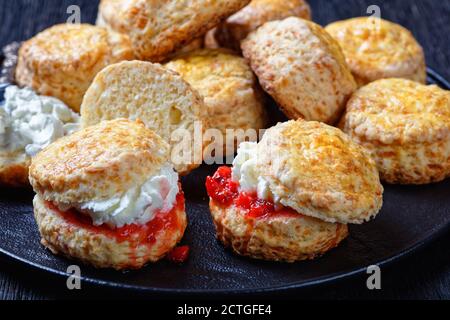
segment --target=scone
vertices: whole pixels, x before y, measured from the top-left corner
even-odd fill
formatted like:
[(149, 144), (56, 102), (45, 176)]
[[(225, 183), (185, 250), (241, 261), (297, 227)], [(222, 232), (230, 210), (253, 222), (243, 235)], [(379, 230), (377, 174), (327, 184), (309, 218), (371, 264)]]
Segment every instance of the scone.
[[(252, 71), (244, 59), (225, 50), (202, 49), (178, 56), (164, 66), (176, 72), (203, 96), (209, 118), (209, 128), (218, 129), (222, 134), (223, 138), (207, 148), (219, 151), (223, 156), (234, 155), (235, 151), (235, 144), (239, 142), (235, 133), (227, 130), (244, 130), (253, 129), (257, 132), (265, 127), (267, 123), (267, 117), (264, 106), (263, 95)], [(253, 138), (255, 142), (258, 137), (256, 134)]]
[(64, 136), (72, 133), (78, 129), (79, 116), (62, 102), (56, 98), (40, 96), (28, 88), (20, 89), (16, 86), (9, 86), (5, 89), (4, 102), (0, 107), (0, 186), (17, 187), (29, 187), (28, 176), (28, 169), (30, 164), (31, 158), (51, 143)]
[(123, 119), (117, 119), (99, 124), (77, 132), (52, 144), (34, 158), (30, 167), (30, 181), (37, 195), (34, 200), (34, 214), (42, 239), (42, 244), (55, 253), (62, 254), (99, 268), (130, 269), (137, 269), (149, 262), (156, 262), (173, 249), (183, 236), (187, 224), (183, 193), (179, 184), (179, 178), (169, 160), (169, 146), (165, 141), (141, 123)]
[(196, 38), (202, 36), (209, 30), (226, 18), (248, 4), (250, 0), (166, 0), (162, 1), (144, 0), (102, 0), (99, 9), (98, 24), (107, 25), (114, 30), (129, 35), (133, 44), (134, 51), (138, 59), (156, 62), (161, 62), (171, 54)]
[(80, 25), (68, 24), (60, 24), (52, 27), (40, 33), (26, 42), (21, 46), (15, 76), (16, 82), (21, 86), (30, 87), (40, 94), (57, 97), (78, 113), (85, 92), (98, 72), (108, 65), (120, 61), (133, 59), (133, 53), (130, 40), (127, 36), (112, 32), (108, 32), (106, 29), (85, 24)]
[(348, 234), (347, 223), (359, 224), (374, 218), (381, 208), (383, 190), (375, 163), (370, 157), (369, 153), (339, 130), (321, 123), (298, 120), (280, 124), (268, 130), (259, 144), (248, 142), (241, 144), (232, 168), (221, 167), (214, 176), (207, 179), (207, 190), (210, 197), (210, 208), (219, 239), (239, 254), (255, 258), (291, 262), (317, 257), (338, 245)]
[(341, 122), (340, 126), (353, 140), (362, 145), (372, 153), (372, 157), (376, 160), (382, 179), (388, 183), (397, 184), (425, 184), (440, 181), (450, 176), (450, 92), (435, 86), (428, 86), (405, 79), (382, 79), (374, 82), (358, 90), (349, 101), (346, 113)]
[(98, 123), (104, 120), (110, 120), (118, 118), (141, 119), (147, 127), (153, 130), (172, 146), (171, 160), (180, 174), (185, 175), (202, 164), (202, 130), (208, 127), (207, 121), (208, 115), (201, 96), (178, 74), (159, 65), (141, 61), (127, 61), (109, 66), (99, 73), (86, 93), (81, 109), (81, 123), (84, 128)]
[(333, 23), (326, 27), (326, 31), (328, 32), (338, 41), (342, 48), (348, 64), (359, 86), (362, 86), (379, 79), (388, 78), (404, 78), (423, 83), (426, 83), (426, 66), (424, 52), (422, 48), (416, 40), (410, 31), (399, 25), (379, 18), (367, 17), (361, 17)]
[(356, 88), (356, 84), (346, 62), (343, 54), (338, 44), (320, 26), (309, 21), (294, 17), (290, 17), (284, 20), (268, 22), (249, 35), (242, 43), (243, 54), (248, 59), (262, 86), (274, 99), (287, 116), (292, 119), (298, 119), (313, 120), (333, 124), (338, 120), (344, 110), (346, 102)]
[(28, 169), (31, 162), (30, 158), (22, 151), (16, 151), (12, 152), (3, 150), (2, 151), (0, 147), (0, 186), (7, 187), (29, 187), (28, 176)]
[(220, 46), (240, 51), (240, 42), (246, 38), (248, 34), (269, 21), (280, 20), (290, 17), (296, 17), (311, 20), (311, 8), (305, 0), (252, 0), (249, 5), (231, 16), (217, 27), (211, 31), (207, 38), (209, 43), (214, 45), (215, 41), (211, 42), (211, 36), (215, 39)]

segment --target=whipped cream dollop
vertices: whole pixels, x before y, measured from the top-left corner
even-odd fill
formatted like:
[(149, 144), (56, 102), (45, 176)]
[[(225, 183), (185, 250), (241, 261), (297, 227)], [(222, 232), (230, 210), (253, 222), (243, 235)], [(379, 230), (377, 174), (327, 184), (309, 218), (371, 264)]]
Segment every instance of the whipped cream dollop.
[(66, 209), (63, 205), (60, 209), (64, 211), (69, 208), (74, 208), (81, 212), (90, 216), (96, 226), (106, 224), (112, 228), (120, 228), (126, 225), (134, 224), (143, 225), (151, 221), (155, 217), (158, 212), (169, 212), (176, 204), (176, 199), (179, 192), (179, 187), (178, 183), (179, 179), (178, 173), (174, 170), (172, 164), (165, 164), (158, 173), (152, 176), (142, 185), (131, 189), (124, 194), (104, 201), (91, 201), (83, 203), (67, 205)]
[(242, 142), (239, 147), (237, 155), (233, 162), (232, 175), (232, 180), (239, 183), (240, 187), (239, 191), (250, 193), (257, 193), (258, 198), (264, 200), (277, 202), (269, 188), (269, 184), (260, 173), (257, 166), (258, 156), (258, 146), (256, 142)]
[(44, 148), (56, 140), (77, 130), (79, 126), (80, 117), (61, 101), (55, 98), (37, 95), (34, 91), (28, 88), (21, 89), (16, 86), (8, 86), (5, 91), (5, 100), (4, 104), (0, 106), (0, 147), (9, 152), (14, 152), (22, 150), (30, 157), (34, 156)]

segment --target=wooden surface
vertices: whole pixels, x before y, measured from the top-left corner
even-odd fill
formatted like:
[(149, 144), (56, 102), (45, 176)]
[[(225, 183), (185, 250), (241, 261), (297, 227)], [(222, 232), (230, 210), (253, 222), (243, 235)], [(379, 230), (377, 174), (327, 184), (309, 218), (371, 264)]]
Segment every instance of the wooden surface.
[[(450, 299), (450, 258), (449, 251), (450, 233), (443, 236), (432, 244), (409, 257), (382, 270), (382, 290), (374, 292), (367, 290), (364, 277), (347, 280), (328, 286), (288, 293), (287, 297), (295, 297), (309, 299), (369, 299)], [(375, 4), (381, 8), (382, 17), (399, 23), (411, 30), (425, 49), (428, 65), (450, 80), (450, 0), (310, 0), (316, 22), (324, 25), (332, 21), (366, 14), (368, 6)], [(95, 22), (98, 0), (0, 0), (0, 47), (14, 40), (23, 40), (56, 23), (65, 22), (68, 16), (66, 11), (69, 5), (76, 4), (80, 6), (82, 22)], [(134, 298), (134, 294), (120, 292), (85, 286), (81, 291), (75, 293), (65, 290), (65, 282), (52, 276), (26, 268), (8, 259), (0, 258), (0, 299), (43, 299), (66, 298), (102, 298), (127, 297)]]

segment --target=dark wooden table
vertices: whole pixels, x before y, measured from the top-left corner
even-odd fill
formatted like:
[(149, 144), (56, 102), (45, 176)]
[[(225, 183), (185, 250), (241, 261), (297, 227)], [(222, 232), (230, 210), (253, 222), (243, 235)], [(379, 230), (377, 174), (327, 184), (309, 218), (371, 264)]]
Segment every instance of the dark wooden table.
[[(284, 294), (281, 298), (290, 297), (312, 299), (450, 299), (450, 233), (443, 236), (419, 252), (382, 270), (382, 290), (374, 292), (366, 289), (366, 279), (362, 277), (346, 280), (330, 285)], [(314, 21), (324, 25), (332, 21), (366, 14), (369, 5), (378, 5), (381, 9), (382, 17), (400, 23), (411, 30), (425, 49), (429, 66), (440, 72), (446, 78), (450, 80), (450, 0), (310, 0), (314, 13)], [(26, 39), (38, 32), (56, 23), (64, 22), (68, 19), (67, 8), (72, 4), (80, 5), (82, 22), (95, 22), (98, 0), (0, 0), (0, 47), (12, 41)], [(82, 290), (76, 293), (65, 290), (65, 281), (38, 271), (28, 269), (12, 261), (0, 257), (0, 299), (43, 299), (66, 298), (110, 298), (137, 297), (133, 294), (100, 288), (84, 286)]]

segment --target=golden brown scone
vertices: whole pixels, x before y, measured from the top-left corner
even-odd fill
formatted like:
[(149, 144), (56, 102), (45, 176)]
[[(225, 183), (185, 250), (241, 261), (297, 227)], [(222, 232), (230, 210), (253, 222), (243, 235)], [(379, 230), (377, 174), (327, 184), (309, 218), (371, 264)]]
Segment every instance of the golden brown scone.
[(401, 79), (384, 79), (372, 83), (358, 90), (349, 101), (346, 113), (341, 122), (341, 127), (355, 141), (368, 149), (376, 161), (383, 180), (389, 183), (400, 184), (423, 184), (441, 181), (450, 175), (450, 92), (443, 90), (436, 86), (426, 86), (412, 81)]
[(14, 152), (14, 153), (2, 151), (0, 154), (0, 185), (4, 186), (13, 187), (29, 187), (28, 174), (28, 169), (31, 161), (29, 157), (22, 151)]
[(132, 269), (139, 268), (148, 262), (157, 261), (170, 251), (182, 237), (187, 225), (184, 204), (184, 197), (178, 182), (178, 176), (169, 164), (169, 145), (154, 132), (146, 128), (143, 123), (122, 119), (104, 122), (77, 132), (70, 136), (62, 138), (45, 149), (32, 159), (30, 170), (30, 181), (37, 194), (34, 201), (34, 211), (41, 235), (43, 244), (54, 252), (63, 254), (101, 268)]
[(147, 127), (155, 131), (176, 149), (180, 137), (173, 135), (178, 130), (185, 130), (192, 138), (189, 150), (192, 156), (187, 159), (172, 159), (179, 173), (185, 175), (200, 165), (202, 161), (201, 140), (199, 149), (194, 146), (195, 128), (195, 122), (202, 123), (205, 129), (207, 125), (207, 113), (201, 96), (178, 74), (159, 65), (141, 61), (126, 61), (107, 67), (99, 73), (86, 93), (81, 109), (81, 117), (82, 127), (87, 127), (98, 123), (104, 120), (109, 120), (118, 118), (141, 119)]
[(127, 36), (112, 32), (108, 32), (106, 29), (85, 24), (80, 25), (68, 24), (60, 24), (52, 27), (40, 33), (26, 42), (21, 46), (15, 76), (17, 83), (21, 86), (30, 87), (40, 94), (52, 96), (60, 99), (78, 113), (85, 92), (98, 72), (108, 65), (120, 61), (133, 59), (133, 53), (130, 40)]
[[(245, 39), (249, 33), (255, 30), (267, 22), (277, 20), (282, 20), (291, 16), (311, 20), (311, 9), (307, 2), (303, 0), (252, 0), (249, 5), (231, 16), (217, 27), (208, 37), (214, 37), (220, 46), (230, 48), (240, 52), (240, 42)], [(209, 44), (213, 43), (210, 38)]]
[(232, 248), (236, 253), (253, 258), (274, 261), (293, 262), (317, 258), (335, 247), (348, 236), (348, 226), (341, 224), (334, 224), (298, 214), (297, 216), (285, 216), (281, 215), (260, 219), (246, 218), (247, 211), (235, 206), (225, 207), (218, 205), (212, 200), (209, 207), (216, 227), (218, 239), (227, 247)]
[[(194, 51), (177, 57), (164, 66), (177, 72), (195, 89), (202, 95), (208, 112), (210, 128), (219, 129), (222, 133), (224, 138), (223, 145), (224, 155), (234, 154), (235, 136), (226, 137), (226, 129), (240, 129), (245, 130), (252, 129), (259, 130), (264, 128), (267, 123), (267, 117), (264, 107), (263, 95), (259, 88), (254, 74), (244, 59), (226, 50), (203, 49)], [(229, 148), (225, 147), (229, 139)], [(221, 143), (217, 148), (223, 148)]]
[(198, 37), (202, 36), (210, 29), (214, 27), (223, 20), (249, 3), (249, 0), (188, 0), (184, 1), (172, 0), (157, 1), (149, 0), (102, 0), (100, 4), (98, 23), (107, 25), (114, 30), (129, 35), (132, 41), (136, 56), (140, 59), (155, 62), (160, 62), (174, 52)]
[(317, 24), (295, 17), (291, 17), (284, 20), (268, 22), (249, 35), (242, 43), (243, 54), (248, 59), (262, 86), (274, 99), (287, 116), (292, 119), (303, 118), (307, 120), (314, 120), (332, 124), (338, 120), (344, 110), (346, 102), (356, 88), (356, 84), (346, 62), (343, 54), (337, 42)]
[(426, 67), (425, 58), (423, 50), (410, 31), (399, 25), (382, 19), (370, 17), (361, 17), (333, 23), (326, 27), (326, 31), (328, 32), (338, 41), (342, 48), (348, 64), (359, 86), (362, 86), (379, 79), (388, 78), (403, 78), (412, 80), (423, 83), (426, 83)]

